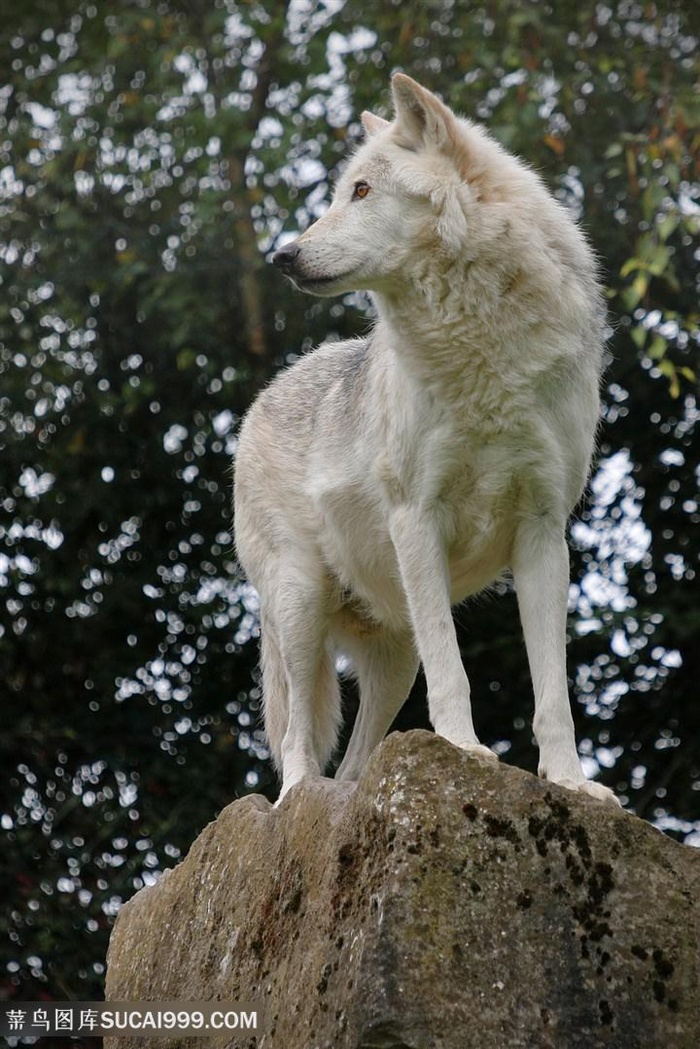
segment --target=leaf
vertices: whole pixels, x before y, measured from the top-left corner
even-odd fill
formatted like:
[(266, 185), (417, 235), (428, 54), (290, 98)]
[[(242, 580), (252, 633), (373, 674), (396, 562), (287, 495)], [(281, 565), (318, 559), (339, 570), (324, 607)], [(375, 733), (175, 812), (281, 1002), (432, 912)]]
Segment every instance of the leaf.
[(560, 156), (564, 153), (566, 148), (564, 139), (560, 136), (552, 134), (548, 134), (544, 136), (543, 141), (553, 152)]
[(659, 360), (664, 357), (667, 349), (667, 341), (660, 335), (656, 333), (653, 337), (647, 350), (648, 356), (655, 360)]
[(643, 261), (636, 257), (632, 257), (624, 263), (620, 270), (620, 276), (624, 278), (630, 275), (630, 273), (646, 268)]
[(678, 228), (680, 221), (680, 217), (678, 211), (672, 211), (667, 213), (656, 223), (656, 231), (659, 238), (664, 243), (672, 233)]
[(668, 378), (669, 382), (669, 390), (670, 394), (674, 399), (678, 397), (680, 392), (680, 384), (678, 378), (678, 373), (676, 368), (672, 361), (667, 358), (659, 361), (658, 367), (660, 372)]
[(647, 330), (639, 324), (631, 329), (631, 337), (636, 346), (641, 350), (646, 343), (648, 335)]
[(184, 348), (178, 352), (176, 359), (176, 365), (179, 371), (187, 370), (193, 367), (196, 357), (196, 352), (190, 348)]
[(649, 281), (649, 274), (639, 271), (632, 283), (622, 291), (622, 297), (625, 304), (628, 309), (634, 309), (640, 302), (647, 292)]
[(662, 245), (658, 245), (651, 253), (648, 260), (647, 266), (649, 273), (655, 276), (659, 276), (663, 274), (669, 265), (670, 257), (670, 253), (668, 248)]

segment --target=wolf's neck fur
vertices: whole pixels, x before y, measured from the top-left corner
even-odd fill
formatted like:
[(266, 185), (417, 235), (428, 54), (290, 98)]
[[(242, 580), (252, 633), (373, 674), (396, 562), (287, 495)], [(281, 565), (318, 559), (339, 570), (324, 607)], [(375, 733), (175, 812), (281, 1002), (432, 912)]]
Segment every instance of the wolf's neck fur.
[(435, 254), (406, 267), (403, 286), (374, 294), (379, 326), (385, 334), (384, 344), (393, 343), (396, 360), (424, 384), (441, 389), (448, 398), (471, 398), (478, 388), (490, 387), (493, 395), (527, 387), (563, 359), (582, 358), (579, 365), (598, 370), (602, 311), (599, 307), (594, 257), (583, 240), (574, 230), (544, 232), (502, 207), (483, 232), (472, 225), (473, 238), (468, 254), (454, 260), (443, 254), (442, 265), (435, 265)]
[[(422, 383), (433, 388), (441, 387), (448, 398), (464, 398), (477, 382), (480, 387), (485, 383), (503, 385), (506, 371), (511, 382), (521, 373), (524, 362), (518, 362), (518, 345), (528, 329), (540, 322), (541, 314), (538, 310), (527, 316), (530, 311), (506, 302), (501, 290), (508, 281), (517, 282), (517, 275), (493, 274), (487, 283), (470, 261), (457, 260), (441, 273), (417, 271), (410, 275), (404, 288), (396, 295), (379, 294), (375, 296), (378, 315), (377, 327), (387, 334), (382, 344), (392, 344), (397, 362)], [(493, 320), (505, 313), (501, 326), (496, 328)]]

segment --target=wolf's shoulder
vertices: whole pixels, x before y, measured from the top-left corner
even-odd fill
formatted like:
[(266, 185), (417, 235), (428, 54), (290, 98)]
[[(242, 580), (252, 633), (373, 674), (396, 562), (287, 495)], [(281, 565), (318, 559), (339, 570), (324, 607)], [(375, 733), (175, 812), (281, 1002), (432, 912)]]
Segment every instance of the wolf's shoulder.
[(367, 367), (372, 340), (370, 336), (339, 340), (327, 340), (301, 355), (292, 363), (278, 372), (269, 384), (258, 396), (255, 403), (258, 411), (287, 414), (290, 410), (300, 416), (316, 411), (322, 401), (333, 400), (337, 394), (341, 397), (350, 396), (353, 389), (361, 384)]
[(302, 354), (287, 367), (280, 370), (272, 381), (268, 389), (271, 393), (284, 390), (289, 386), (294, 384), (311, 385), (315, 388), (352, 378), (362, 371), (367, 361), (371, 342), (371, 336), (343, 340), (333, 339), (327, 340)]

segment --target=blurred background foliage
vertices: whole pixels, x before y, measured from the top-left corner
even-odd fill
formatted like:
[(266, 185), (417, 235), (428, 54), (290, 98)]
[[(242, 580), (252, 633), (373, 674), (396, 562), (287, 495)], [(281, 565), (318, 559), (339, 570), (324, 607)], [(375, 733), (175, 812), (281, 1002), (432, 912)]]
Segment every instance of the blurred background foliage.
[[(231, 542), (230, 464), (238, 421), (261, 382), (319, 339), (366, 330), (369, 319), (362, 295), (317, 302), (294, 293), (265, 262), (280, 238), (306, 225), (327, 206), (333, 171), (361, 134), (357, 116), (365, 107), (388, 115), (388, 75), (400, 67), (480, 122), (540, 171), (554, 193), (579, 215), (601, 258), (610, 311), (610, 354), (599, 455), (588, 497), (571, 528), (573, 560), (569, 659), (577, 727), (586, 770), (614, 787), (630, 809), (690, 845), (700, 845), (700, 674), (698, 326), (700, 192), (697, 4), (580, 0), (470, 3), (457, 0), (263, 0), (24, 0), (0, 27), (0, 663), (3, 721), (0, 749), (0, 998), (100, 998), (108, 931), (121, 903), (183, 854), (199, 830), (237, 795), (275, 790), (259, 725), (255, 597), (237, 570)], [(458, 613), (461, 644), (474, 689), (479, 735), (508, 760), (533, 770), (530, 686), (513, 594), (476, 600)], [(420, 684), (398, 720), (399, 728), (426, 723)]]

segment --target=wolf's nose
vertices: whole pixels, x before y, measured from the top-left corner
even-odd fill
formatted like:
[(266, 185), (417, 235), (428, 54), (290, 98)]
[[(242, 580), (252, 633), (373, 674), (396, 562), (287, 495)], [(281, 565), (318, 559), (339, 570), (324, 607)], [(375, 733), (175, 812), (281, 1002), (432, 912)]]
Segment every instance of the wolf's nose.
[(284, 246), (274, 253), (271, 261), (276, 266), (285, 274), (289, 274), (293, 271), (295, 262), (300, 252), (296, 240)]

